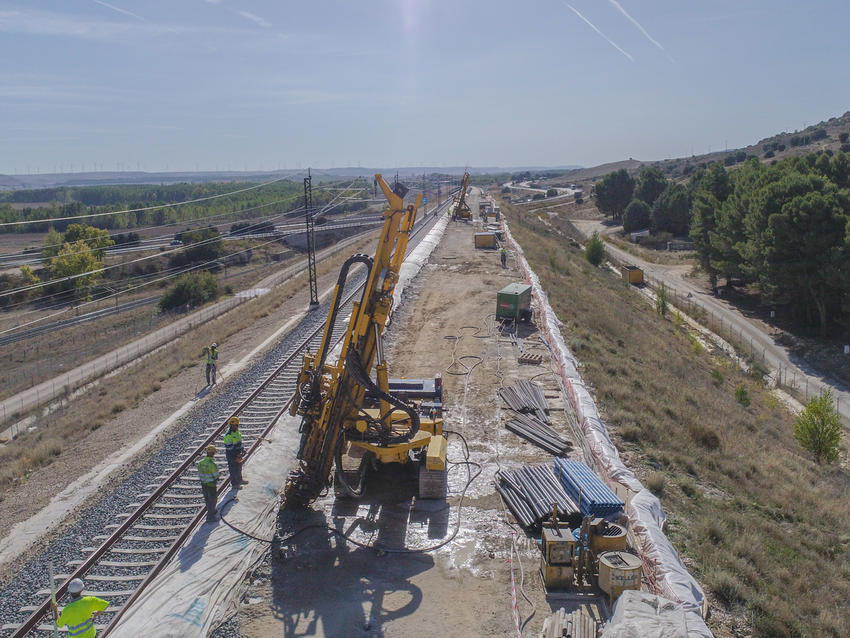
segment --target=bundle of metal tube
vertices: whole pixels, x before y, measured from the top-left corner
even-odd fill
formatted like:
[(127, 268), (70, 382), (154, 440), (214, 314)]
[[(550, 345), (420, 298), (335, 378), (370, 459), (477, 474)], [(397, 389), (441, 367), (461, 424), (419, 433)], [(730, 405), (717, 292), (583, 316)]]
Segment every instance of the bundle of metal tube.
[(556, 458), (553, 465), (554, 473), (568, 495), (579, 504), (582, 513), (586, 516), (599, 516), (603, 517), (623, 510), (624, 504), (601, 480), (584, 462)]
[(551, 427), (534, 416), (518, 413), (513, 419), (506, 423), (506, 428), (510, 431), (527, 440), (555, 456), (564, 456), (572, 446), (569, 440), (562, 437)]
[(538, 384), (532, 381), (522, 380), (515, 385), (500, 388), (499, 393), (500, 397), (506, 402), (511, 409), (518, 413), (532, 413), (540, 420), (548, 423), (548, 414), (549, 408), (542, 389)]
[(545, 520), (551, 518), (553, 505), (557, 506), (559, 520), (567, 520), (574, 526), (580, 524), (581, 516), (575, 503), (568, 495), (547, 465), (528, 466), (512, 471), (503, 471), (498, 474), (499, 480), (496, 487), (520, 524), (527, 529), (537, 528)]

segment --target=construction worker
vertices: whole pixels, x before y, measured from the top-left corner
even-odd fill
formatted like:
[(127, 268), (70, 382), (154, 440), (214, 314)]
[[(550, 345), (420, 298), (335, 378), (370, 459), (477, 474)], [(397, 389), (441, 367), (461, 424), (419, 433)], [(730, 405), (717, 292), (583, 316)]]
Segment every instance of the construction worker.
[(503, 269), (506, 269), (506, 266), (507, 252), (504, 246), (502, 246), (500, 252), (500, 256), (501, 262)]
[(204, 353), (206, 361), (206, 381), (207, 385), (216, 384), (216, 372), (218, 356), (217, 343), (213, 342), (209, 348), (204, 348)]
[(242, 434), (239, 428), (240, 421), (237, 415), (229, 418), (229, 431), (225, 434), (224, 438), (226, 458), (230, 476), (230, 481), (233, 488), (237, 489), (242, 485), (248, 483), (242, 479), (242, 459), (244, 452), (242, 441)]
[(207, 510), (207, 522), (213, 522), (217, 520), (216, 510), (217, 500), (217, 483), (219, 476), (218, 468), (214, 460), (216, 449), (215, 445), (209, 445), (206, 450), (206, 456), (197, 464), (197, 468), (204, 498)]
[(68, 588), (71, 600), (64, 608), (60, 615), (58, 611), (58, 606), (55, 601), (51, 601), (54, 613), (57, 617), (57, 627), (68, 626), (67, 635), (76, 638), (94, 638), (97, 634), (93, 623), (97, 616), (108, 608), (109, 602), (94, 596), (83, 596), (84, 583), (81, 579), (75, 578), (69, 583)]

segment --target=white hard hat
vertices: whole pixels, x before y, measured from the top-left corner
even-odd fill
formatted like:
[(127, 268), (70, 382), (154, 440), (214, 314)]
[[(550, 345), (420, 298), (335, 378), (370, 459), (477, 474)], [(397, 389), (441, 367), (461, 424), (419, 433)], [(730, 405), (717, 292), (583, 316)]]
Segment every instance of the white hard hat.
[(217, 342), (216, 344), (215, 342), (211, 344), (211, 347), (216, 348), (217, 346)]
[(83, 591), (84, 585), (83, 581), (79, 578), (75, 578), (71, 580), (68, 586), (68, 592), (72, 594), (79, 594)]

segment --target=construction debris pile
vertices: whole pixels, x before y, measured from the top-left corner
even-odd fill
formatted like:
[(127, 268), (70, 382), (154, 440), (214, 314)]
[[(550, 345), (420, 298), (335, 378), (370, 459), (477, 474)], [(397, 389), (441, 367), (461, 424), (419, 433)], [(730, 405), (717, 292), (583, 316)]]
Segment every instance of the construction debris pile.
[(557, 458), (554, 461), (554, 472), (565, 492), (574, 502), (578, 503), (582, 514), (586, 516), (605, 517), (623, 510), (624, 504), (601, 480), (585, 463)]
[(528, 530), (537, 530), (543, 521), (552, 518), (554, 506), (559, 520), (568, 522), (572, 526), (577, 526), (581, 520), (581, 515), (575, 501), (568, 495), (548, 465), (541, 465), (521, 468), (513, 471), (502, 471), (498, 473), (499, 480), (496, 487), (506, 504), (522, 527)]
[(532, 381), (521, 380), (516, 385), (504, 387), (499, 390), (499, 395), (516, 415), (504, 425), (508, 430), (556, 456), (565, 456), (572, 447), (570, 441), (559, 435), (548, 423), (549, 408), (541, 387)]

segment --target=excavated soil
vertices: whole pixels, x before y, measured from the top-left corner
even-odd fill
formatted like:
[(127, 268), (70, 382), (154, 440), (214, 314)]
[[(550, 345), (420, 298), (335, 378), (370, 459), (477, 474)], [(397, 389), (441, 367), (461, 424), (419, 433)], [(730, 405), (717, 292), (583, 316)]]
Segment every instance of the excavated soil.
[[(430, 260), (405, 294), (388, 330), (386, 348), (391, 377), (444, 377), (444, 429), (462, 434), (468, 443), (470, 460), (480, 465), (481, 473), (468, 487), (458, 523), (458, 507), (465, 485), (478, 469), (465, 464), (461, 438), (449, 434), (449, 496), (446, 502), (415, 499), (416, 479), (410, 467), (385, 466), (368, 474), (362, 499), (335, 499), (332, 493), (314, 504), (312, 511), (289, 523), (293, 530), (315, 522), (342, 529), (358, 542), (393, 548), (425, 549), (452, 538), (446, 545), (428, 553), (380, 553), (348, 544), (320, 529), (309, 529), (298, 535), (283, 556), (274, 552), (254, 573), (238, 614), (239, 634), (246, 637), (295, 636), (516, 636), (511, 600), (512, 576), (523, 621), (536, 610), (525, 631), (539, 631), (545, 617), (558, 608), (578, 605), (576, 598), (547, 597), (539, 575), (539, 554), (535, 539), (526, 537), (505, 511), (494, 488), (495, 472), (525, 464), (551, 462), (551, 456), (504, 429), (507, 416), (497, 390), (521, 379), (533, 379), (543, 386), (551, 409), (552, 426), (570, 439), (568, 406), (549, 367), (549, 353), (533, 325), (520, 327), (517, 341), (502, 333), (494, 318), (497, 290), (522, 279), (509, 256), (507, 269), (501, 268), (498, 251), (473, 249), (474, 225), (451, 221)], [(517, 360), (521, 351), (542, 354), (543, 365), (520, 365)], [(606, 614), (604, 603), (591, 596), (590, 605), (597, 614)], [(521, 559), (511, 564), (512, 543)], [(477, 197), (471, 198), (472, 209), (477, 211)], [(521, 582), (530, 602), (523, 600)]]

